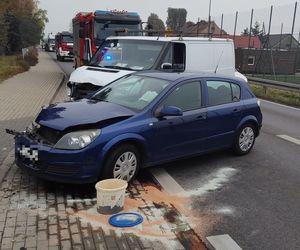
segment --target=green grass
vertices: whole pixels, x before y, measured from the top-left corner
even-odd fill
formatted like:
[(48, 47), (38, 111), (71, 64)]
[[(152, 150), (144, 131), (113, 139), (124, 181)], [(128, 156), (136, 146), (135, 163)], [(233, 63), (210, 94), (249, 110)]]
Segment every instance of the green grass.
[(16, 74), (21, 73), (28, 70), (29, 68), (28, 64), (23, 61), (20, 57), (16, 56), (0, 56), (0, 82), (11, 77)]
[[(272, 75), (268, 75), (256, 74), (252, 77), (255, 77), (265, 79), (280, 81), (289, 83), (293, 83), (300, 84), (300, 75), (278, 75), (275, 77)], [(252, 76), (252, 75), (250, 75), (248, 76)]]
[(257, 97), (275, 102), (284, 104), (300, 108), (300, 93), (298, 93), (291, 91), (282, 90), (271, 88), (265, 88), (262, 86), (251, 84), (250, 86)]

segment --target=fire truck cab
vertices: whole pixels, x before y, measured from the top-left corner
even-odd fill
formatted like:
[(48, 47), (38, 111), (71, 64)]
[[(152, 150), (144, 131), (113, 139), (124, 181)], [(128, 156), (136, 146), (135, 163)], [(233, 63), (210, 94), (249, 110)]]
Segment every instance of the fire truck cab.
[(142, 23), (139, 15), (135, 12), (120, 11), (114, 10), (110, 11), (98, 10), (94, 12), (81, 12), (77, 14), (73, 20), (74, 48), (74, 67), (76, 68), (87, 64), (95, 53), (98, 47), (104, 42), (107, 37), (114, 35), (127, 35), (133, 36), (140, 35), (140, 31), (142, 28)]
[(55, 37), (56, 51), (56, 56), (58, 61), (62, 61), (67, 58), (73, 59), (73, 34), (69, 32), (64, 32), (66, 31), (58, 33), (57, 33)]

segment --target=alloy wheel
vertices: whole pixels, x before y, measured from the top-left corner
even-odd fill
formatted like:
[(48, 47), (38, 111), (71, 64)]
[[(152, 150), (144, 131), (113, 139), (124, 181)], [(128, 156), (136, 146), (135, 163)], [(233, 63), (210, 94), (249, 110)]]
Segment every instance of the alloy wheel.
[(132, 152), (125, 152), (119, 156), (114, 166), (113, 173), (113, 177), (118, 179), (122, 179), (128, 181), (130, 181), (133, 177), (134, 176), (137, 169), (137, 160), (136, 155)]
[(252, 146), (254, 142), (254, 138), (255, 136), (253, 129), (250, 127), (245, 127), (241, 132), (239, 138), (239, 146), (241, 150), (241, 151), (246, 152), (251, 149)]

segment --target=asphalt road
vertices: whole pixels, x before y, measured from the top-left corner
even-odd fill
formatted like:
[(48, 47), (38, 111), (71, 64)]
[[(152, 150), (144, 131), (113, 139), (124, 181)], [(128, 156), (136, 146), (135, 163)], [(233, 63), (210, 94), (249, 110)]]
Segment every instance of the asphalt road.
[(73, 64), (74, 66), (73, 61), (72, 59), (68, 59), (61, 62), (56, 60), (56, 56), (55, 52), (48, 52), (48, 53), (58, 64), (61, 68), (66, 74), (69, 77), (72, 72), (73, 70), (74, 72)]
[(300, 110), (289, 108), (268, 102), (262, 101), (261, 105), (264, 117), (263, 128), (260, 136), (257, 140), (253, 150), (248, 156), (236, 157), (227, 152), (222, 152), (170, 164), (163, 166), (169, 174), (186, 191), (197, 196), (192, 196), (193, 202), (192, 208), (207, 225), (194, 229), (204, 240), (207, 236), (229, 234), (242, 249), (271, 249), (299, 249), (300, 241), (300, 218), (299, 214), (300, 198), (299, 186), (300, 182), (300, 145), (278, 138), (277, 135), (287, 135), (300, 140)]

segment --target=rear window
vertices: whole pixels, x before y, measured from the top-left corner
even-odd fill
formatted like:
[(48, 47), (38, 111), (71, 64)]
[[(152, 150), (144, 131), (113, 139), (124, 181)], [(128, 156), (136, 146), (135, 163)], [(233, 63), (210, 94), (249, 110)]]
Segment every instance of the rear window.
[(208, 96), (209, 102), (209, 106), (213, 106), (218, 105), (239, 101), (241, 97), (241, 89), (239, 85), (232, 83), (221, 81), (207, 81)]

